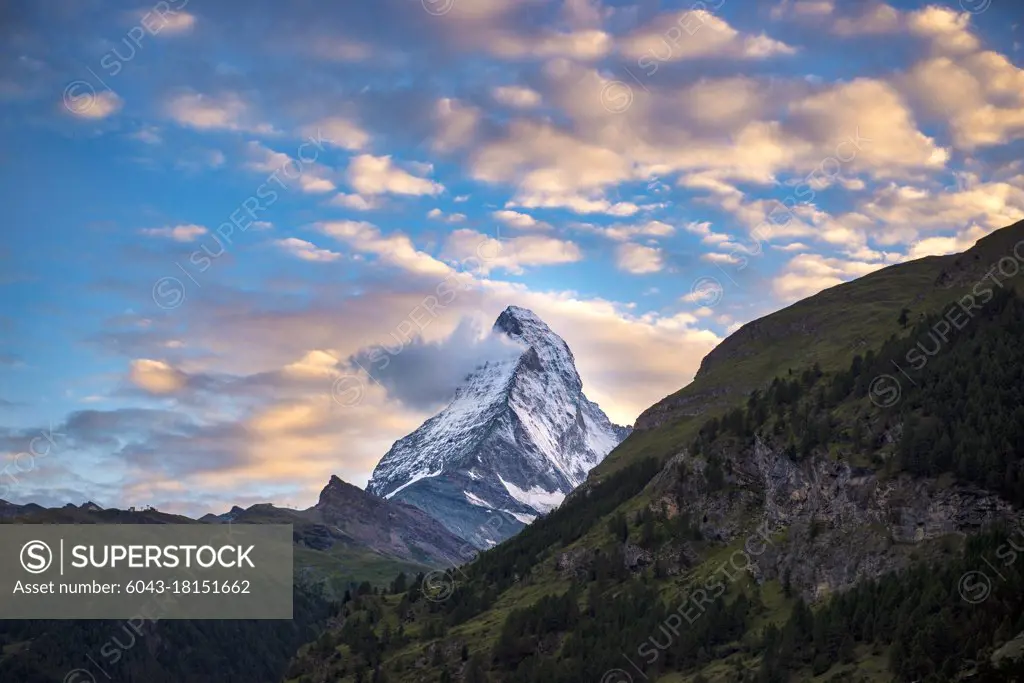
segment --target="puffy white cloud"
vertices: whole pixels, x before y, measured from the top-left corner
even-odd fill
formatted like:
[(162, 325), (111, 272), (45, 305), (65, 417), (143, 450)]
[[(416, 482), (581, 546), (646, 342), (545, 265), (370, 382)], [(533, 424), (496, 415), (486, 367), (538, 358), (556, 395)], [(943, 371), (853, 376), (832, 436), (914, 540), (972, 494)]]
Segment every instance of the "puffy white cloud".
[(743, 35), (723, 19), (705, 10), (685, 9), (681, 11), (663, 13), (644, 26), (621, 39), (619, 49), (626, 57), (638, 60), (644, 68), (658, 62), (671, 62), (704, 58), (764, 59), (775, 55), (790, 55), (796, 53), (796, 49), (782, 42), (770, 38), (764, 33), (757, 35)]
[(137, 387), (148, 393), (159, 395), (172, 394), (184, 389), (187, 383), (187, 376), (183, 372), (163, 361), (150, 359), (138, 359), (131, 362), (128, 377), (129, 381)]
[(776, 295), (784, 301), (792, 301), (810, 296), (822, 290), (868, 274), (885, 266), (885, 263), (869, 263), (830, 258), (817, 254), (799, 254), (789, 261), (781, 274), (774, 279), (773, 284)]
[(311, 194), (321, 194), (334, 191), (336, 187), (329, 177), (330, 170), (323, 166), (312, 161), (308, 163), (293, 158), (286, 154), (274, 151), (253, 140), (246, 144), (246, 153), (248, 158), (246, 165), (247, 169), (269, 174), (279, 173), (283, 176), (279, 179), (283, 184), (295, 178), (303, 192)]
[(446, 276), (452, 273), (451, 267), (423, 251), (417, 250), (409, 236), (399, 233), (384, 236), (376, 226), (368, 222), (346, 221), (320, 222), (317, 226), (321, 232), (344, 242), (355, 250), (376, 255), (382, 260), (405, 271), (423, 275)]
[(351, 160), (346, 173), (346, 177), (350, 185), (359, 193), (365, 195), (377, 195), (387, 193), (405, 195), (438, 195), (445, 189), (442, 185), (429, 179), (416, 176), (393, 164), (391, 156), (376, 156), (364, 154), (355, 157)]
[(929, 115), (948, 121), (955, 144), (966, 150), (1001, 144), (1024, 137), (1024, 72), (1003, 55), (989, 50), (958, 57), (940, 56), (923, 60), (914, 65), (900, 81)]
[(437, 220), (453, 224), (465, 222), (467, 218), (466, 214), (459, 213), (445, 214), (440, 208), (434, 208), (428, 212), (427, 217), (434, 220)]
[(261, 134), (271, 134), (275, 132), (271, 125), (255, 120), (252, 110), (252, 106), (237, 93), (227, 92), (217, 95), (209, 95), (192, 92), (184, 92), (173, 96), (167, 101), (165, 109), (168, 116), (181, 125), (201, 130), (220, 130), (243, 131)]
[(553, 229), (551, 225), (543, 221), (538, 220), (532, 216), (524, 213), (505, 209), (493, 212), (493, 217), (508, 226), (520, 230), (548, 230)]
[(619, 269), (632, 274), (648, 274), (661, 271), (664, 267), (663, 254), (659, 248), (632, 243), (625, 243), (616, 248), (616, 264)]
[(383, 204), (378, 197), (367, 197), (357, 194), (338, 193), (329, 202), (330, 205), (361, 211), (369, 211), (379, 208)]
[(497, 269), (503, 269), (514, 274), (522, 274), (525, 267), (572, 263), (582, 259), (582, 254), (578, 246), (572, 242), (543, 235), (532, 234), (511, 238), (498, 239), (472, 230), (462, 229), (450, 234), (445, 245), (444, 253), (447, 258), (474, 264), (476, 273), (486, 274)]
[(943, 236), (927, 237), (917, 241), (912, 244), (907, 254), (907, 259), (915, 259), (935, 255), (943, 255), (963, 252), (973, 246), (977, 241), (992, 231), (977, 225), (972, 225), (952, 236)]
[(642, 223), (636, 224), (616, 224), (609, 226), (596, 226), (588, 224), (580, 224), (578, 228), (599, 234), (615, 241), (624, 242), (640, 237), (667, 237), (675, 234), (675, 227), (656, 219)]
[(892, 184), (879, 188), (858, 206), (858, 211), (874, 221), (873, 231), (877, 240), (884, 244), (911, 243), (922, 234), (964, 230), (975, 224), (991, 231), (1024, 219), (1024, 175), (1004, 181), (981, 182), (957, 189), (951, 188), (938, 192), (915, 186)]
[(325, 249), (320, 248), (308, 241), (292, 237), (273, 241), (275, 245), (290, 254), (300, 259), (312, 262), (330, 262), (335, 261), (341, 258), (341, 254)]
[(970, 31), (971, 14), (967, 12), (958, 12), (945, 6), (929, 5), (906, 16), (909, 33), (928, 39), (934, 50), (946, 54), (952, 54), (973, 52), (979, 48), (979, 41)]
[(821, 154), (820, 160), (814, 164), (820, 179), (825, 180), (839, 172), (850, 174), (866, 172), (879, 177), (894, 176), (913, 169), (944, 168), (950, 153), (918, 129), (913, 113), (898, 91), (889, 83), (873, 79), (859, 78), (852, 81), (835, 85), (797, 101), (789, 107), (793, 126), (804, 136), (814, 141)]

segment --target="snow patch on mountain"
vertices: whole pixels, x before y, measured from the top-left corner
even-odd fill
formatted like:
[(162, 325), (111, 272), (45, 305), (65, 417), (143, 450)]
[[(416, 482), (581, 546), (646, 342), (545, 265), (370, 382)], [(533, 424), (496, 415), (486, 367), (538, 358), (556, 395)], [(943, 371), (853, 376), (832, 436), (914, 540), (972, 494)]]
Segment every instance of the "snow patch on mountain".
[(443, 473), (440, 469), (435, 472), (420, 471), (413, 474), (408, 481), (384, 496), (385, 498), (389, 499), (404, 489), (420, 480), (433, 477), (439, 476)]
[(512, 483), (504, 480), (498, 475), (499, 479), (512, 498), (529, 507), (542, 513), (546, 513), (558, 507), (565, 498), (565, 494), (560, 491), (549, 492), (539, 487), (535, 486), (528, 490), (523, 490)]

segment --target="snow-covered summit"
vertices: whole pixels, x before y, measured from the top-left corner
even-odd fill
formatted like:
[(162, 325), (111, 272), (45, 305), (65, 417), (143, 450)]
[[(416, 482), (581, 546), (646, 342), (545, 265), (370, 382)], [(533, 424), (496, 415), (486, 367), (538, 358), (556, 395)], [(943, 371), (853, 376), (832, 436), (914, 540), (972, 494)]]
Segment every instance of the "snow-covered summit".
[(498, 317), (493, 330), (508, 337), (521, 348), (507, 359), (489, 362), (477, 368), (458, 389), (450, 404), (411, 434), (395, 443), (376, 467), (366, 490), (372, 494), (405, 501), (432, 515), (453, 532), (485, 548), (513, 535), (525, 524), (556, 507), (567, 493), (584, 481), (589, 471), (629, 433), (629, 429), (612, 424), (605, 414), (582, 394), (582, 384), (569, 346), (529, 309), (510, 306)]

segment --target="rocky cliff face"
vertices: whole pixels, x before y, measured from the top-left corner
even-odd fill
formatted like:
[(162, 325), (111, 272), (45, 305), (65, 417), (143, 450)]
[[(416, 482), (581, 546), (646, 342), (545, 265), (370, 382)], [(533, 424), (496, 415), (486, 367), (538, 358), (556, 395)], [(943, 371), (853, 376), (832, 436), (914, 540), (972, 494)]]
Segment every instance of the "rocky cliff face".
[[(821, 456), (798, 463), (760, 437), (749, 447), (719, 454), (726, 472), (724, 488), (712, 491), (705, 476), (706, 458), (683, 452), (672, 458), (650, 486), (655, 493), (655, 508), (664, 504), (671, 517), (683, 511), (699, 525), (703, 537), (728, 542), (768, 536), (771, 542), (751, 542), (742, 564), (760, 581), (776, 579), (787, 583), (810, 602), (917, 561), (952, 551), (964, 537), (993, 522), (1021, 522), (1021, 514), (999, 497), (975, 487), (950, 484), (946, 481), (901, 475), (890, 478)], [(678, 564), (679, 548), (669, 545), (656, 554)], [(641, 558), (640, 564), (653, 562), (656, 557)]]
[(518, 347), (509, 359), (486, 364), (470, 374), (449, 405), (410, 435), (396, 442), (376, 467), (366, 490), (374, 495), (416, 506), (444, 524), (451, 531), (484, 549), (509, 537), (527, 524), (558, 506), (568, 492), (583, 482), (590, 470), (629, 433), (629, 429), (612, 424), (600, 408), (582, 393), (582, 383), (568, 345), (531, 311), (511, 306), (498, 317), (493, 329)]

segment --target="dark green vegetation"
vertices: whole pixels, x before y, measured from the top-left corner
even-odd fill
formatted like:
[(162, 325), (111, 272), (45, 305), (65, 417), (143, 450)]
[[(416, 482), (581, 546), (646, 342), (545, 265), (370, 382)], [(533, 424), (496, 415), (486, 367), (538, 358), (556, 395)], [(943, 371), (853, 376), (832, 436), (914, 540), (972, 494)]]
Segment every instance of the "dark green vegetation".
[[(702, 499), (748, 505), (754, 491), (735, 465), (758, 445), (795, 472), (816, 463), (847, 463), (858, 477), (875, 477), (882, 489), (899, 478), (926, 477), (929, 489), (981, 486), (1020, 506), (1024, 449), (1024, 306), (1006, 281), (963, 320), (963, 297), (1024, 235), (1023, 223), (988, 237), (966, 254), (909, 263), (839, 286), (747, 326), (709, 355), (695, 383), (646, 412), (637, 431), (558, 510), (441, 581), (449, 588), (438, 595), (429, 576), (345, 602), (336, 627), (302, 650), (288, 675), (301, 683), (366, 681), (437, 682), (599, 681), (612, 668), (665, 683), (709, 681), (879, 681), (1022, 680), (1019, 662), (1005, 654), (1024, 627), (1024, 566), (1007, 540), (1008, 528), (970, 537), (941, 535), (908, 554), (911, 563), (895, 573), (882, 568), (841, 592), (812, 601), (784, 574), (757, 581), (748, 571), (721, 572), (727, 560), (744, 547), (745, 533), (716, 536), (722, 529), (672, 506), (666, 492), (681, 478)], [(843, 554), (841, 520), (810, 517), (807, 534), (829, 536)], [(980, 587), (961, 576), (988, 570), (993, 594), (974, 605)], [(704, 463), (701, 469), (661, 467), (682, 452)], [(959, 321), (934, 347), (941, 316)], [(781, 548), (797, 527), (772, 529)], [(893, 559), (905, 545), (888, 539)], [(747, 533), (760, 521), (753, 515), (745, 520)], [(892, 379), (902, 385), (894, 398)]]
[[(0, 681), (15, 683), (53, 683), (63, 681), (73, 669), (85, 669), (97, 680), (136, 681), (151, 683), (249, 683), (280, 680), (289, 659), (299, 645), (310, 640), (322, 627), (331, 610), (329, 604), (321, 597), (297, 588), (294, 595), (294, 619), (290, 621), (150, 621), (146, 620), (46, 621), (21, 620), (0, 622)], [(81, 676), (75, 682), (91, 680)]]
[[(759, 683), (781, 683), (791, 680), (790, 672), (810, 668), (815, 675), (829, 670), (836, 662), (855, 662), (858, 645), (887, 646), (891, 674), (899, 681), (950, 681), (967, 671), (974, 682), (1024, 680), (1024, 660), (995, 663), (976, 655), (991, 650), (994, 643), (1005, 642), (1024, 629), (1024, 562), (1006, 562), (1008, 552), (1017, 557), (1009, 542), (1021, 543), (1020, 537), (1011, 540), (1004, 531), (971, 538), (962, 556), (940, 566), (921, 566), (899, 575), (888, 575), (879, 580), (866, 582), (835, 598), (815, 612), (801, 601), (794, 606), (791, 616), (782, 628), (772, 625), (763, 633), (763, 663), (755, 680)], [(976, 605), (962, 598), (961, 589), (972, 600), (984, 597), (987, 584), (973, 582), (978, 577), (967, 573), (983, 569), (990, 572), (992, 593)], [(989, 570), (985, 562), (998, 562), (1001, 578)]]

